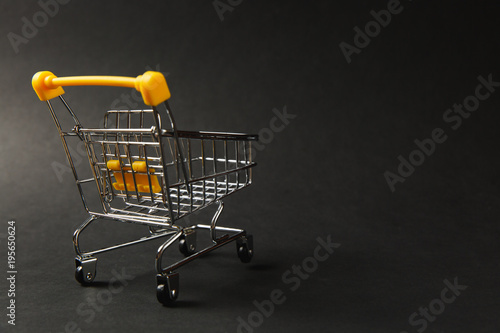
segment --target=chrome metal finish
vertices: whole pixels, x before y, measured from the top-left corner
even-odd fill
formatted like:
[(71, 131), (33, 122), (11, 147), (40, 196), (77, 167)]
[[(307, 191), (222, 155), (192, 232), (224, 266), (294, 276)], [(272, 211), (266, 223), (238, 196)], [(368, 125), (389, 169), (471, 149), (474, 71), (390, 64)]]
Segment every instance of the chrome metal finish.
[(210, 227), (210, 235), (213, 243), (216, 244), (217, 244), (218, 240), (216, 236), (216, 224), (222, 211), (224, 207), (224, 205), (222, 201), (217, 201), (217, 202), (219, 205), (212, 219)]
[[(165, 301), (165, 289), (170, 300), (177, 299), (179, 277), (175, 270), (201, 256), (233, 241), (245, 241), (246, 232), (242, 229), (216, 226), (224, 206), (221, 199), (250, 185), (252, 180), (251, 168), (256, 165), (251, 159), (251, 141), (258, 140), (256, 135), (234, 133), (178, 130), (170, 107), (166, 102), (161, 112), (155, 107), (145, 110), (110, 110), (105, 113), (103, 128), (90, 128), (83, 125), (62, 95), (59, 99), (69, 115), (74, 127), (64, 130), (51, 101), (46, 102), (58, 132), (84, 206), (90, 216), (74, 231), (73, 240), (77, 267), (76, 276), (79, 283), (88, 284), (95, 279), (97, 259), (95, 255), (165, 237), (167, 238), (158, 248), (155, 259), (158, 282), (159, 297)], [(134, 240), (91, 250), (82, 250), (80, 237), (96, 220), (139, 224), (147, 227), (147, 234)], [(214, 203), (218, 205), (210, 224), (197, 224), (184, 227), (178, 224), (179, 220)], [(91, 176), (80, 177), (81, 156), (72, 156), (73, 151), (68, 144), (68, 140), (79, 139), (84, 145), (84, 153), (88, 159)], [(162, 262), (165, 251), (180, 239), (186, 258), (163, 267)], [(196, 252), (196, 230), (203, 230), (208, 233), (213, 244)], [(95, 209), (87, 198), (88, 190), (97, 191), (99, 207)], [(108, 163), (112, 160), (118, 161), (119, 169), (108, 170)], [(136, 161), (145, 162), (146, 170), (133, 167)], [(221, 237), (217, 237), (217, 233), (226, 233)]]
[[(161, 273), (165, 270), (162, 270), (162, 259), (164, 251), (176, 241), (182, 235), (182, 231), (178, 231), (177, 233), (164, 243), (158, 248), (157, 253), (155, 260), (155, 265), (157, 273)], [(171, 272), (173, 270), (166, 270), (167, 272)]]
[[(169, 266), (162, 268), (161, 261), (161, 257), (166, 249), (173, 244), (178, 237), (180, 237), (180, 233), (175, 240), (170, 240), (163, 244), (158, 251), (157, 256), (156, 265), (156, 269), (159, 274), (172, 272), (184, 265), (203, 255), (240, 238), (241, 237), (246, 235), (245, 230), (241, 229), (230, 228), (224, 227), (215, 227), (215, 230), (220, 231), (232, 232), (232, 234), (222, 238), (217, 242), (211, 246), (205, 248)], [(211, 225), (202, 225), (199, 224), (192, 227), (198, 229), (211, 229)]]

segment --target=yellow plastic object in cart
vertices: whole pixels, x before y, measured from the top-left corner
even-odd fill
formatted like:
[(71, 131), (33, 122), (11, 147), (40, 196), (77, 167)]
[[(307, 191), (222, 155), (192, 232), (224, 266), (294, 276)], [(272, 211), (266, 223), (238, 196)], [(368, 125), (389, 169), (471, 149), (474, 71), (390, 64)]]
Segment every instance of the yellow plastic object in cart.
[[(132, 165), (133, 174), (130, 167), (121, 167), (120, 160), (109, 160), (107, 163), (107, 168), (113, 172), (113, 176), (117, 181), (112, 184), (115, 190), (124, 191), (122, 190), (132, 191), (136, 191), (135, 184), (137, 184), (137, 192), (150, 192), (150, 188), (147, 170), (147, 166), (145, 161), (134, 161)], [(151, 189), (153, 193), (159, 193), (161, 189), (158, 179), (156, 176), (151, 175)], [(150, 174), (154, 173), (154, 168), (150, 168), (149, 171)], [(125, 177), (125, 183), (123, 179), (123, 174)], [(135, 176), (135, 182), (133, 181)]]

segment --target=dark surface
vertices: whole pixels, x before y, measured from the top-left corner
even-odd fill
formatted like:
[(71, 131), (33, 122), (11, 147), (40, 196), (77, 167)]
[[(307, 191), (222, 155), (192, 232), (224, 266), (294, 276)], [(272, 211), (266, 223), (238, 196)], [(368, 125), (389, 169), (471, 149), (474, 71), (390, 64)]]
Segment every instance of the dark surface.
[[(403, 2), (404, 9), (348, 64), (338, 45), (343, 41), (353, 44), (354, 26), (362, 27), (371, 20), (370, 11), (387, 8), (387, 1), (305, 2), (244, 1), (220, 20), (211, 1), (191, 3), (185, 1), (73, 2), (60, 6), (58, 13), (15, 53), (6, 36), (10, 32), (21, 34), (22, 16), (30, 18), (41, 8), (34, 2), (4, 1), (0, 4), (1, 20), (0, 135), (2, 247), (1, 258), (5, 263), (7, 219), (17, 220), (17, 325), (11, 328), (2, 312), (0, 325), (5, 332), (63, 332), (67, 323), (77, 332), (237, 332), (238, 317), (247, 318), (256, 308), (253, 302), (267, 300), (274, 289), (282, 290), (286, 299), (254, 332), (416, 332), (423, 324), (410, 326), (408, 317), (441, 296), (445, 279), (469, 286), (426, 327), (427, 332), (498, 332), (499, 323), (499, 234), (498, 155), (500, 90), (494, 93), (455, 131), (442, 119), (444, 111), (474, 93), (478, 75), (500, 81), (498, 39), (498, 4), (494, 2), (421, 1)], [(256, 254), (251, 264), (240, 264), (232, 244), (181, 269), (181, 294), (176, 308), (162, 307), (155, 298), (154, 254), (159, 243), (142, 245), (99, 256), (96, 287), (82, 288), (75, 282), (71, 232), (86, 217), (70, 173), (64, 173), (60, 182), (51, 163), (64, 163), (64, 154), (50, 116), (30, 87), (31, 75), (40, 70), (49, 70), (60, 76), (101, 74), (135, 76), (150, 68), (166, 73), (172, 94), (171, 104), (180, 128), (188, 130), (221, 130), (257, 133), (269, 125), (275, 107), (297, 116), (258, 153), (253, 186), (227, 199), (220, 224), (247, 228), (254, 236)], [(449, 136), (404, 183), (398, 183), (393, 194), (384, 178), (384, 171), (397, 172), (399, 154), (406, 158), (416, 147), (413, 140), (428, 138), (438, 126)], [(115, 88), (67, 88), (66, 98), (82, 117), (84, 123), (100, 120), (104, 111), (126, 90)], [(281, 275), (314, 254), (318, 237), (327, 238), (340, 245), (294, 292)], [(96, 228), (91, 243), (101, 245), (141, 234), (141, 227), (105, 222)], [(115, 269), (135, 277), (92, 316), (88, 302), (107, 291)], [(5, 312), (7, 287), (3, 278), (0, 293), (1, 306)], [(210, 220), (209, 211), (194, 218), (197, 222)], [(88, 312), (78, 314), (78, 306)]]

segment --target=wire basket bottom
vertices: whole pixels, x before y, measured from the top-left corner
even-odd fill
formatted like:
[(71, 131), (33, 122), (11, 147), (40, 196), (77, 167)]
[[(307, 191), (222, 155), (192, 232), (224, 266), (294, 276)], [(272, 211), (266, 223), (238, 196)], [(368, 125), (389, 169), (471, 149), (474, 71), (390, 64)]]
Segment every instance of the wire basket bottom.
[[(170, 188), (170, 192), (172, 212), (175, 221), (205, 207), (251, 184), (248, 182), (234, 182), (226, 181), (202, 180), (189, 183), (191, 193), (187, 191), (185, 185)], [(164, 218), (166, 223), (171, 223), (169, 207), (162, 202), (146, 200), (140, 200), (136, 203), (132, 203), (125, 194), (116, 194), (116, 196), (124, 199), (125, 208), (111, 208), (112, 213), (149, 217)]]

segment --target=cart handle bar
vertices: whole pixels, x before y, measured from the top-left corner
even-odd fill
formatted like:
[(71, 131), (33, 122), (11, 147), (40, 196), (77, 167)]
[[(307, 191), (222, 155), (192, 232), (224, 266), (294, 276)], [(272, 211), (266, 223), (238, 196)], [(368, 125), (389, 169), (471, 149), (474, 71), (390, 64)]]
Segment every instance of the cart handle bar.
[(156, 106), (170, 98), (170, 92), (163, 74), (159, 72), (152, 71), (148, 71), (143, 74), (136, 77), (108, 76), (79, 76), (57, 77), (52, 73), (48, 71), (40, 71), (33, 76), (32, 83), (33, 88), (41, 101), (46, 101), (64, 94), (63, 86), (110, 86), (134, 88), (141, 93), (145, 104), (151, 106)]

